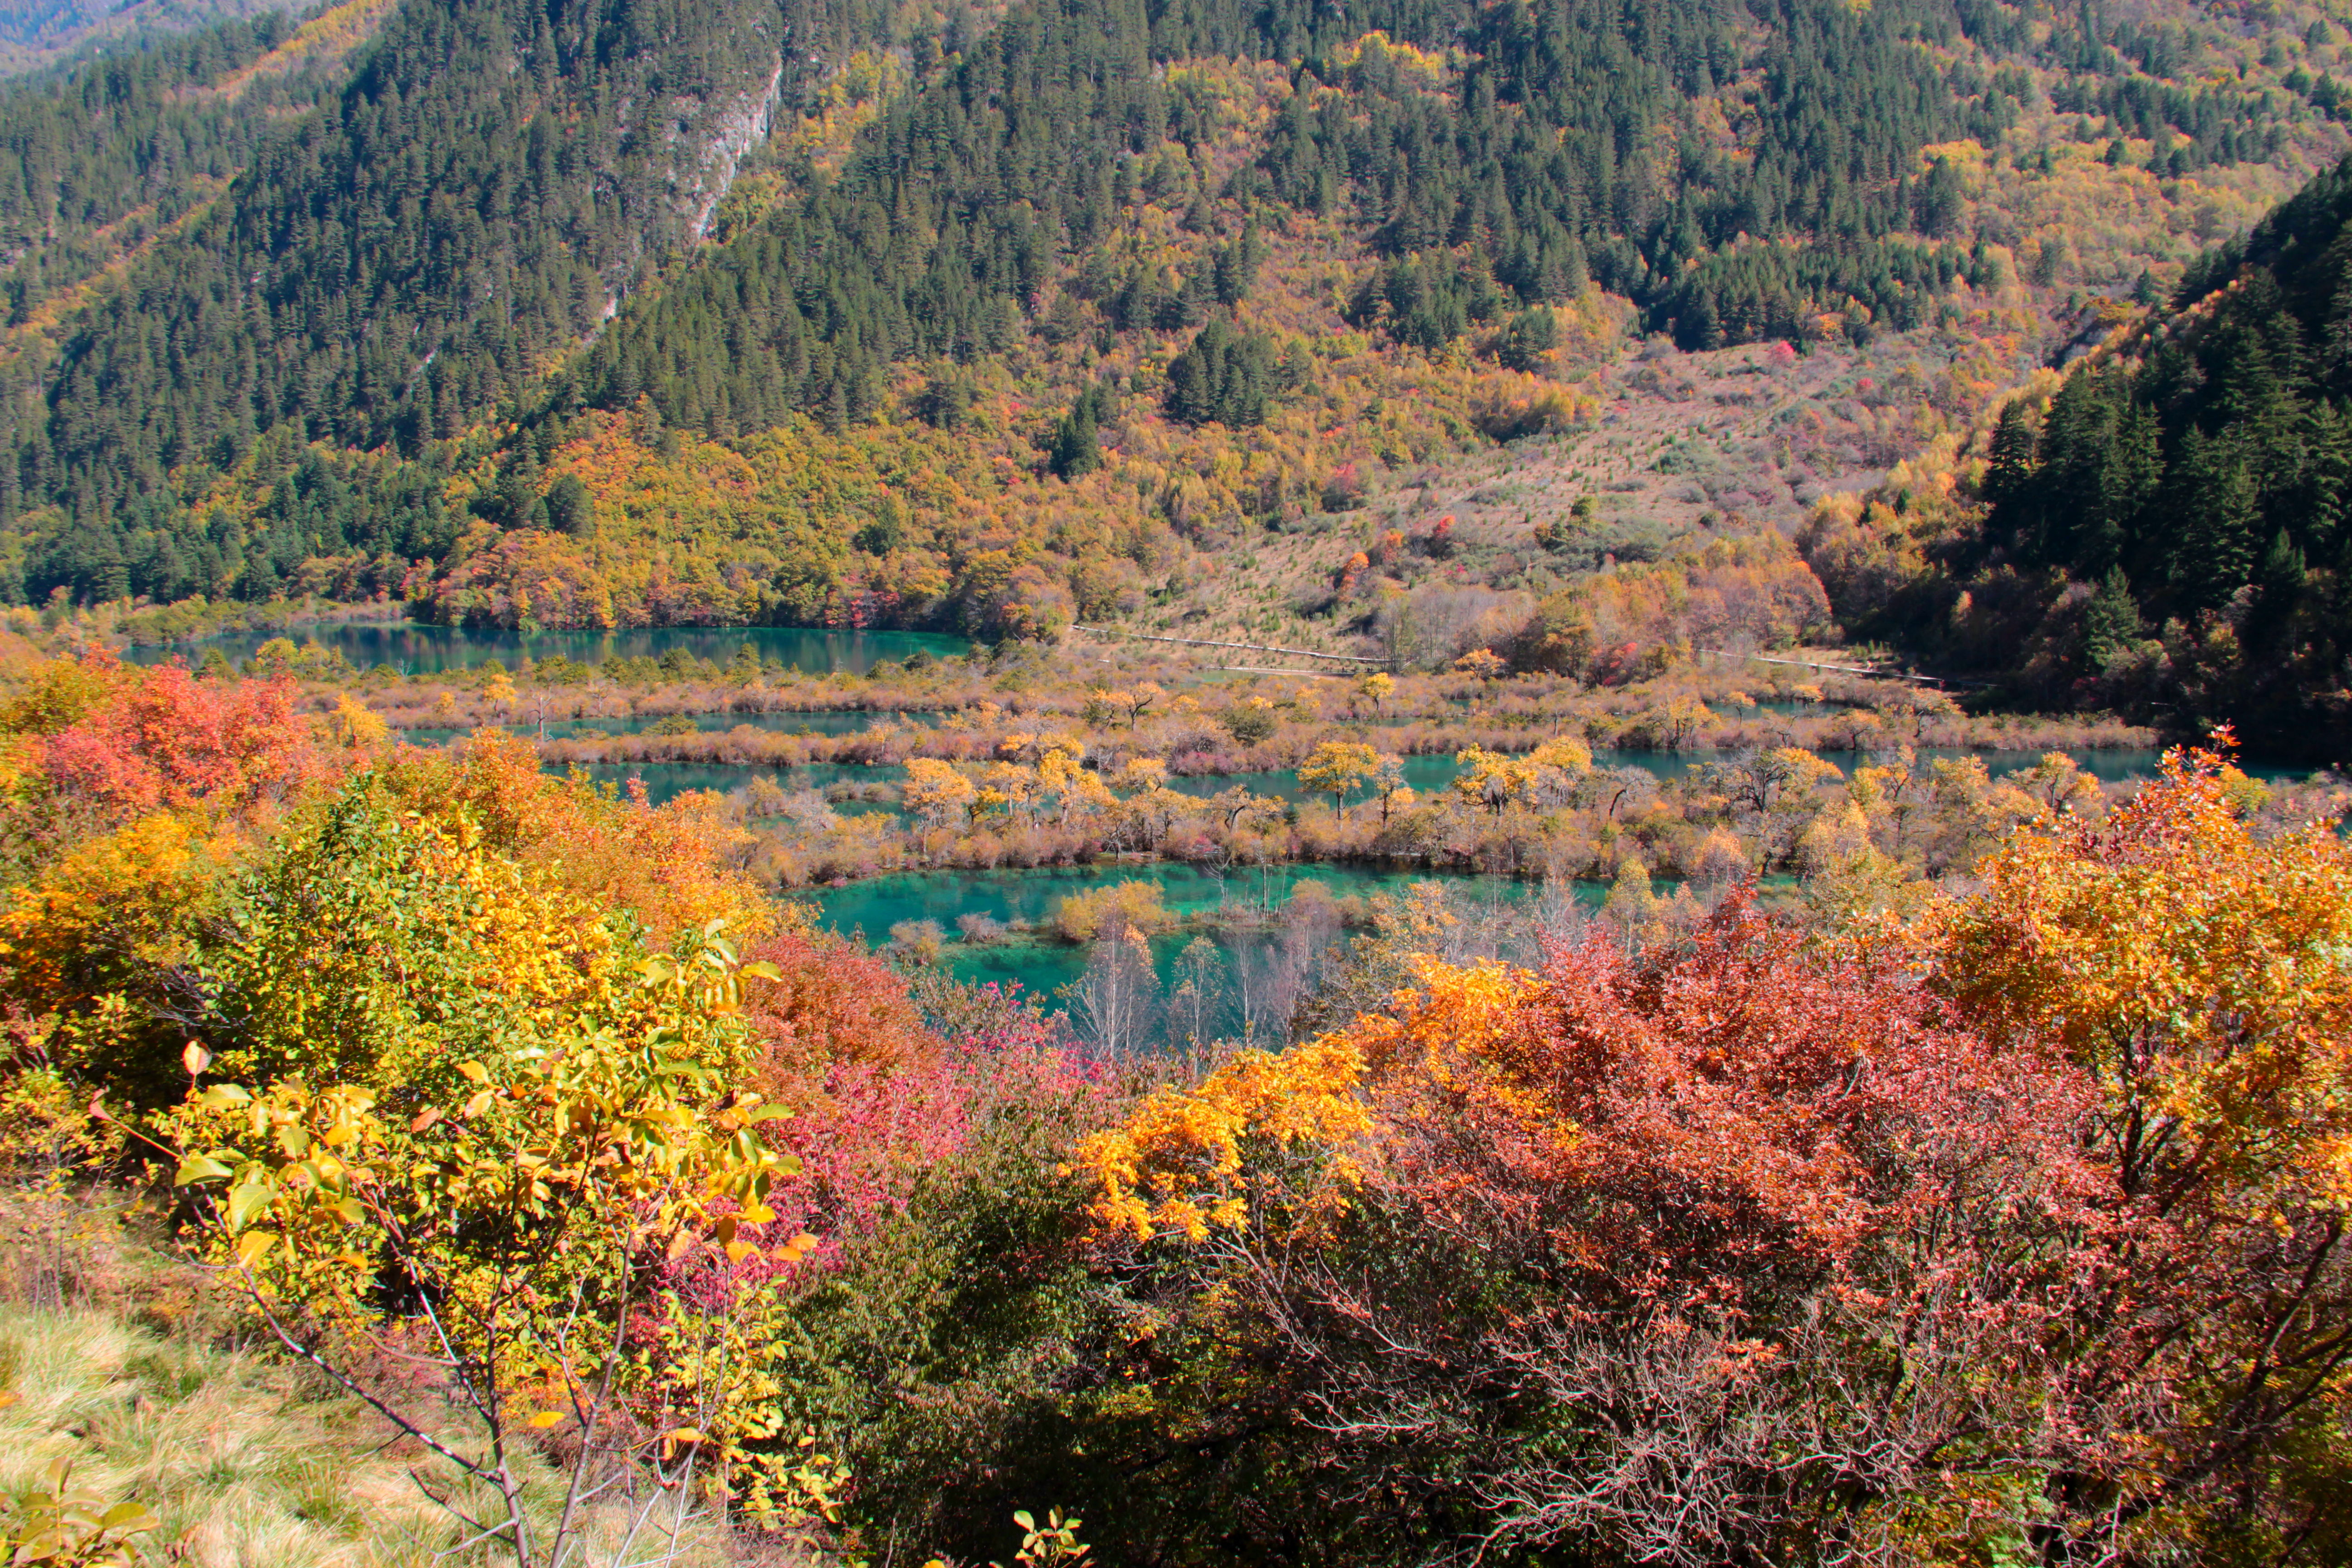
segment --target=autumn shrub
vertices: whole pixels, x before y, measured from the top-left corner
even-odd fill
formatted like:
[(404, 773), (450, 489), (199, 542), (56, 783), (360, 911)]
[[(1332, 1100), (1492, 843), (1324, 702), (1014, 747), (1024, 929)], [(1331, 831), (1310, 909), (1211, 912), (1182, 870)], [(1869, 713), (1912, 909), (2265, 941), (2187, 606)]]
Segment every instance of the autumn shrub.
[(195, 931), (219, 915), (225, 879), (243, 865), (250, 847), (231, 837), (208, 835), (179, 816), (159, 814), (80, 843), (47, 867), (34, 881), (11, 890), (0, 910), (0, 995), (22, 1016), (63, 1020), (79, 1042), (74, 1081), (148, 1106), (178, 1093), (176, 1060), (188, 997), (179, 994)]
[(403, 749), (381, 768), (382, 787), (408, 808), (442, 821), (465, 816), (497, 852), (550, 875), (569, 892), (604, 907), (625, 910), (645, 925), (656, 942), (718, 918), (743, 935), (756, 934), (774, 917), (760, 889), (728, 860), (750, 838), (711, 797), (696, 793), (654, 809), (575, 777), (557, 778), (542, 773), (530, 743), (498, 731), (481, 731), (442, 752)]
[[(1514, 1552), (1562, 1545), (1630, 1560), (1717, 1563), (1743, 1555), (1806, 1556), (1815, 1530), (1855, 1531), (1882, 1541), (1925, 1530), (1998, 1535), (1976, 1510), (1974, 1462), (1942, 1453), (1987, 1421), (2030, 1432), (2039, 1409), (2031, 1382), (1982, 1386), (1980, 1370), (2025, 1353), (2066, 1297), (2044, 1268), (2082, 1208), (2084, 1180), (2063, 1109), (2084, 1099), (2061, 1067), (2005, 1057), (1950, 1021), (1917, 985), (1802, 947), (1735, 903), (1690, 951), (1643, 961), (1602, 940), (1559, 950), (1541, 972), (1423, 963), (1419, 993), (1231, 1086), (1163, 1096), (1083, 1152), (1098, 1221), (1194, 1313), (1236, 1300), (1267, 1350), (1256, 1378), (1262, 1417), (1285, 1407), (1258, 1462), (1321, 1475), (1341, 1495), (1393, 1497), (1398, 1506), (1326, 1521), (1356, 1561), (1424, 1561), (1473, 1538)], [(1833, 1408), (1804, 1394), (1878, 1342), (1941, 1322), (1958, 1288), (1981, 1300), (1965, 1331), (1918, 1343), (1908, 1385), (1867, 1384)], [(1883, 1512), (1842, 1503), (1848, 1456), (1869, 1455)], [(2043, 1237), (2039, 1258), (2018, 1266), (2002, 1226), (2011, 1215)]]
[[(662, 1271), (701, 1247), (730, 1260), (738, 1226), (773, 1224), (758, 1199), (790, 1161), (763, 1154), (746, 1081), (762, 1053), (740, 1008), (740, 977), (782, 976), (760, 959), (739, 967), (717, 910), (742, 909), (772, 941), (805, 929), (719, 865), (690, 811), (662, 813), (536, 773), (530, 755), (488, 739), (447, 759), (401, 758), (355, 774), (331, 800), (289, 802), (265, 841), (231, 786), (180, 798), (72, 845), (0, 910), (0, 954), (16, 1014), (0, 1114), (11, 1170), (46, 1154), (68, 1181), (89, 1180), (121, 1148), (119, 1113), (138, 1110), (137, 1152), (179, 1145), (178, 1178), (213, 1261), (282, 1341), (454, 1467), (453, 1485), (495, 1495), (521, 1561), (551, 1561), (608, 1509), (545, 1510), (540, 1435), (557, 1418), (576, 1421), (578, 1461), (667, 1485), (689, 1523), (712, 1459), (739, 1507), (769, 1517), (820, 1518), (837, 1477), (782, 1432), (770, 1363), (783, 1310), (777, 1287), (733, 1296), (716, 1318), (662, 1292)], [(409, 1373), (381, 1379), (437, 1342), (437, 1377), (490, 1449), (466, 1453), (408, 1415)], [(760, 1244), (795, 1258), (814, 1243), (796, 1231)]]
[(2244, 818), (2245, 793), (2221, 754), (2170, 754), (2161, 779), (2098, 823), (2066, 819), (2016, 836), (1979, 868), (1983, 892), (1935, 911), (1924, 932), (1937, 989), (2004, 1048), (2058, 1050), (2096, 1095), (2078, 1135), (2106, 1185), (2100, 1198), (2121, 1233), (2110, 1278), (2086, 1311), (2084, 1346), (2070, 1370), (2059, 1417), (2092, 1435), (2130, 1417), (2149, 1446), (2131, 1450), (2117, 1432), (2063, 1459), (2063, 1480), (2158, 1540), (2209, 1533), (2257, 1552), (2304, 1541), (2326, 1558), (2351, 1541), (2344, 1375), (2352, 1363), (2352, 1267), (2342, 1252), (2342, 1204), (2352, 1131), (2352, 976), (2343, 958), (2352, 939), (2352, 851), (2328, 823), (2258, 836)]
[[(1003, 1552), (1003, 1520), (1079, 1471), (1108, 1483), (1124, 1450), (1090, 1454), (1081, 1432), (1111, 1432), (1071, 1379), (1135, 1321), (1090, 1268), (1070, 1155), (1077, 1141), (1117, 1112), (1099, 1073), (1067, 1055), (1054, 1034), (1001, 998), (981, 1002), (978, 1033), (954, 1032), (948, 1053), (928, 1066), (842, 1098), (841, 1118), (786, 1128), (803, 1157), (803, 1174), (782, 1183), (772, 1202), (781, 1215), (826, 1219), (823, 1248), (800, 1270), (792, 1344), (780, 1373), (794, 1408), (842, 1455), (856, 1482), (851, 1510), (868, 1540), (895, 1539), (972, 1562)], [(1155, 1423), (1139, 1409), (1123, 1423), (1142, 1438)], [(845, 1091), (869, 1069), (854, 1066), (834, 1087)]]
[(10, 657), (11, 690), (5, 705), (0, 705), (0, 727), (13, 734), (54, 734), (72, 726), (114, 693), (125, 674), (121, 660), (101, 653), (79, 658), (46, 658), (33, 652), (22, 637), (9, 631), (3, 645)]
[[(195, 1240), (209, 1261), (238, 1284), (257, 1323), (429, 1453), (445, 1473), (436, 1499), (461, 1486), (492, 1494), (488, 1511), (520, 1568), (557, 1568), (574, 1560), (591, 1526), (586, 1487), (625, 1482), (642, 1506), (621, 1550), (686, 1531), (715, 1499), (765, 1524), (806, 1524), (831, 1511), (835, 1469), (785, 1441), (772, 1370), (785, 1314), (775, 1279), (752, 1280), (706, 1301), (676, 1275), (704, 1253), (730, 1263), (803, 1256), (814, 1237), (759, 1234), (775, 1217), (762, 1201), (794, 1163), (761, 1136), (777, 1111), (731, 1083), (750, 1058), (740, 990), (762, 975), (712, 930), (616, 977), (602, 1016), (566, 1006), (523, 1011), (492, 1039), (462, 1042), (433, 1064), (446, 1072), (376, 1088), (325, 1065), (312, 1076), (196, 1084), (166, 1123)], [(569, 1493), (551, 1524), (538, 1518), (530, 1495), (540, 1433), (570, 1425)], [(449, 1408), (479, 1436), (453, 1442), (400, 1397), (403, 1371), (423, 1357)], [(192, 1047), (191, 1077), (215, 1065)]]
[(747, 1000), (745, 1016), (758, 1051), (751, 1082), (770, 1096), (793, 1104), (830, 1070), (863, 1065), (886, 1072), (937, 1058), (943, 1043), (928, 1026), (905, 979), (879, 959), (846, 940), (794, 925), (747, 945), (746, 960), (772, 965), (778, 973)]
[[(78, 1082), (135, 1108), (163, 1105), (184, 1087), (180, 1048), (190, 1037), (207, 1039), (238, 1071), (266, 1076), (329, 1069), (380, 1084), (438, 1070), (443, 1045), (496, 1034), (522, 1008), (595, 1008), (613, 971), (643, 938), (656, 948), (716, 919), (755, 933), (793, 923), (719, 857), (727, 836), (702, 801), (653, 811), (538, 772), (528, 746), (485, 736), (446, 755), (399, 754), (369, 770), (365, 752), (344, 757), (362, 768), (334, 798), (282, 797), (266, 820), (249, 811), (257, 779), (273, 792), (301, 771), (283, 758), (187, 771), (185, 748), (142, 744), (128, 752), (130, 776), (162, 783), (165, 805), (64, 843), (0, 901), (0, 996), (32, 1017), (54, 1016), (79, 1043)], [(312, 744), (306, 733), (236, 731), (257, 746), (291, 745), (298, 761)], [(183, 692), (181, 682), (142, 680), (141, 698)], [(59, 733), (100, 733), (86, 715)], [(405, 1063), (392, 1053), (394, 1040), (422, 1054)], [(208, 795), (189, 777), (228, 780)]]
[(182, 1023), (213, 1050), (221, 1074), (254, 1086), (290, 1078), (362, 1086), (394, 1100), (446, 1091), (458, 1062), (478, 1058), (528, 1022), (555, 1016), (612, 1019), (626, 973), (646, 952), (630, 922), (493, 850), (465, 815), (446, 826), (404, 812), (373, 778), (362, 778), (307, 831), (289, 837), (268, 861), (236, 879), (221, 929), (196, 938), (184, 978)]
[(1148, 935), (1168, 928), (1174, 919), (1163, 903), (1160, 885), (1155, 881), (1136, 879), (1070, 895), (1060, 902), (1052, 917), (1055, 931), (1065, 942), (1080, 942), (1118, 938), (1131, 932)]
[(326, 777), (329, 763), (308, 719), (295, 711), (293, 685), (289, 680), (200, 682), (180, 665), (131, 668), (100, 652), (75, 661), (53, 661), (17, 693), (5, 720), (17, 736), (9, 752), (5, 808), (12, 836), (56, 847), (154, 812), (203, 809), (220, 821), (287, 802)]
[[(765, 1190), (761, 1214), (731, 1230), (734, 1245), (691, 1249), (662, 1267), (663, 1284), (692, 1314), (754, 1318), (758, 1373), (775, 1416), (764, 1435), (740, 1434), (747, 1458), (802, 1465), (811, 1439), (849, 1467), (855, 1513), (869, 1534), (928, 1542), (967, 1525), (974, 1552), (998, 1549), (1004, 1516), (1020, 1500), (987, 1473), (995, 1445), (1053, 1397), (1037, 1374), (1042, 1344), (1088, 1318), (1075, 1190), (1063, 1164), (1076, 1138), (1115, 1114), (1116, 1101), (1100, 1070), (1072, 1052), (1059, 1026), (1012, 990), (961, 984), (932, 970), (900, 977), (843, 944), (802, 948), (769, 942), (779, 974), (746, 984), (744, 1020), (753, 1042), (793, 1034), (805, 1048), (784, 1080), (795, 1114), (762, 1124), (782, 1162)], [(877, 996), (877, 1029), (902, 1048), (858, 1047), (860, 1005)], [(1043, 1465), (1054, 1441), (1033, 1432), (1024, 1450)], [(844, 1055), (824, 1060), (827, 1041)]]
[(197, 680), (180, 666), (137, 668), (96, 653), (31, 666), (0, 714), (9, 736), (0, 749), (0, 842), (10, 888), (0, 900), (0, 997), (25, 1016), (55, 1020), (54, 1038), (74, 1041), (72, 1081), (145, 1105), (171, 1096), (189, 1001), (184, 982), (194, 936), (221, 918), (224, 880), (262, 853), (266, 836), (324, 788), (340, 759), (312, 720), (297, 712), (290, 681)]

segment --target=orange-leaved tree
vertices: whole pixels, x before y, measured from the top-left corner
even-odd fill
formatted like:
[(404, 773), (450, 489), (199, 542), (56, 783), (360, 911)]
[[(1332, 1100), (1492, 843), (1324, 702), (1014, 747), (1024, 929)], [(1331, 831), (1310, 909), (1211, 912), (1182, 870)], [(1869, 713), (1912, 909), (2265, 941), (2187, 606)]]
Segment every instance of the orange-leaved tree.
[(1597, 940), (1554, 951), (1538, 971), (1422, 962), (1413, 985), (1279, 1068), (1253, 1067), (1245, 1116), (1220, 1083), (1161, 1094), (1084, 1156), (1103, 1248), (1260, 1358), (1259, 1420), (1284, 1424), (1294, 1458), (1360, 1495), (1398, 1499), (1443, 1553), (1580, 1544), (1640, 1562), (2127, 1562), (2186, 1552), (2333, 1561), (2347, 1544), (2347, 1386), (2352, 1364), (2352, 1273), (2343, 1247), (2352, 1110), (2352, 852), (2326, 826), (2266, 837), (2245, 823), (2219, 758), (2187, 756), (2105, 821), (2029, 825), (1982, 867), (1980, 891), (1943, 902), (1920, 924), (1833, 937), (1775, 926), (1736, 895), (1693, 938), (1631, 955)]
[(61, 1026), (52, 1034), (88, 1088), (127, 1089), (139, 1100), (170, 1092), (180, 1033), (168, 1018), (196, 929), (217, 914), (222, 879), (247, 863), (271, 825), (325, 784), (329, 765), (311, 721), (295, 711), (290, 682), (198, 680), (178, 666), (140, 669), (96, 653), (37, 664), (0, 710), (0, 851), (12, 889), (0, 900), (0, 1002)]
[(284, 797), (324, 773), (324, 760), (315, 750), (312, 721), (295, 711), (291, 681), (200, 681), (180, 665), (167, 665), (141, 670), (110, 669), (103, 655), (84, 660), (107, 680), (108, 690), (64, 727), (45, 735), (38, 767), (54, 788), (113, 821), (158, 808), (183, 809), (204, 803), (234, 809)]
[(2352, 1256), (2347, 1254), (2346, 1211), (2352, 1195), (2352, 849), (2327, 823), (2267, 837), (2254, 832), (2237, 806), (2242, 778), (2216, 752), (2170, 753), (2159, 779), (2099, 823), (2062, 818), (2018, 835), (1981, 866), (1982, 892), (1937, 910), (1926, 933), (1937, 986), (1987, 1036), (2010, 1050), (2059, 1049), (2097, 1090), (2085, 1146), (2106, 1179), (2118, 1234), (2095, 1289), (2085, 1289), (2064, 1429), (2101, 1433), (2137, 1467), (2122, 1478), (2064, 1468), (2048, 1482), (2053, 1496), (2143, 1528), (2236, 1531), (2333, 1560), (2351, 1545)]
[[(1309, 1048), (1320, 1068), (1286, 1105), (1251, 1102), (1244, 1118), (1170, 1091), (1085, 1154), (1106, 1246), (1188, 1287), (1204, 1312), (1245, 1303), (1295, 1443), (1340, 1486), (1404, 1500), (1438, 1554), (1593, 1544), (1623, 1559), (1694, 1564), (1801, 1559), (1839, 1547), (1871, 1561), (1969, 1556), (2020, 1547), (2040, 1509), (2032, 1458), (2051, 1395), (2041, 1350), (2072, 1303), (2074, 1250), (2104, 1232), (2075, 1134), (2095, 1097), (2061, 1059), (1993, 1048), (1899, 966), (1813, 946), (1734, 897), (1690, 944), (1634, 958), (1601, 939), (1556, 951), (1539, 971), (1423, 962), (1416, 986)], [(1255, 1078), (1280, 1087), (1307, 1061)]]

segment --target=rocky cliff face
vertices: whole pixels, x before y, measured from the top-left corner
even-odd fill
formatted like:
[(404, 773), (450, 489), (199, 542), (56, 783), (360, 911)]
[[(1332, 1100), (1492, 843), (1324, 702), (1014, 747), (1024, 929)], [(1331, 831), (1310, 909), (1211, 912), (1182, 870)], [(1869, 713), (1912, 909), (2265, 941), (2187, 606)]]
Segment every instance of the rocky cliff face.
[(680, 192), (693, 213), (687, 227), (697, 243), (709, 237), (713, 216), (732, 185), (742, 159), (769, 135), (782, 94), (784, 72), (780, 57), (760, 94), (719, 113)]

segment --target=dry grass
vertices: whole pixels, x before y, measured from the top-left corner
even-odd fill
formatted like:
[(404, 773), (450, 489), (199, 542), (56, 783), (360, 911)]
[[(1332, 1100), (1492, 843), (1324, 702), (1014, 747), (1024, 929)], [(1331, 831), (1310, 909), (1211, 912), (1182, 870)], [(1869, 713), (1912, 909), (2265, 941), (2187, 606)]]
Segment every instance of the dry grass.
[[(106, 1221), (74, 1228), (65, 1307), (0, 1300), (0, 1516), (63, 1456), (72, 1458), (75, 1479), (113, 1500), (138, 1498), (164, 1521), (149, 1549), (205, 1568), (394, 1568), (512, 1563), (511, 1552), (486, 1544), (440, 1557), (472, 1533), (423, 1494), (417, 1473), (444, 1487), (449, 1474), (417, 1444), (310, 1369), (242, 1338), (234, 1310), (197, 1273), (148, 1249)], [(625, 1512), (618, 1505), (597, 1513), (581, 1568), (660, 1562), (709, 1568), (725, 1563), (814, 1564), (806, 1553), (737, 1536), (721, 1520), (689, 1523), (674, 1555), (642, 1539), (624, 1552)], [(551, 1521), (563, 1480), (551, 1466), (533, 1461), (530, 1501)], [(11, 1296), (31, 1295), (23, 1268), (6, 1269)], [(478, 1517), (489, 1510), (487, 1491), (455, 1499)], [(464, 1426), (452, 1418), (442, 1435), (466, 1448)], [(16, 1219), (29, 1217), (25, 1204), (7, 1205)]]
[(163, 1539), (184, 1543), (189, 1562), (225, 1568), (339, 1567), (423, 1562), (457, 1539), (450, 1521), (423, 1497), (403, 1464), (382, 1448), (385, 1434), (352, 1403), (318, 1399), (289, 1369), (246, 1350), (223, 1351), (159, 1334), (96, 1307), (48, 1310), (0, 1309), (0, 1369), (7, 1373), (10, 1402), (0, 1413), (0, 1489), (19, 1496), (61, 1455), (73, 1458), (76, 1476), (112, 1498), (138, 1496), (164, 1519)]

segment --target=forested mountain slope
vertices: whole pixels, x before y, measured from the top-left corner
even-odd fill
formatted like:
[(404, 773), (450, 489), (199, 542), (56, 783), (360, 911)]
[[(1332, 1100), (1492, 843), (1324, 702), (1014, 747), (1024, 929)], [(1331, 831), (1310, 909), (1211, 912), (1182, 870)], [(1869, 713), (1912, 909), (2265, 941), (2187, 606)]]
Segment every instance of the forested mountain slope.
[(224, 21), (254, 18), (291, 8), (265, 0), (12, 0), (0, 7), (0, 74), (38, 71), (68, 60), (208, 27)]
[(384, 0), (347, 0), (300, 23), (277, 12), (114, 50), (73, 70), (12, 87), (0, 100), (0, 283), (9, 328), (48, 327), (87, 299), (86, 289), (216, 196), (251, 161), (274, 121), (310, 109), (341, 83), (342, 58), (384, 8)]
[(1911, 641), (1951, 668), (1993, 675), (2030, 699), (2107, 704), (2141, 713), (2235, 719), (2259, 744), (2336, 755), (2352, 735), (2352, 702), (2346, 691), (2352, 616), (2345, 587), (2352, 538), (2352, 163), (2327, 170), (2242, 238), (2216, 247), (2189, 268), (2165, 308), (2039, 394), (2006, 403), (1964, 468), (1957, 505), (1921, 506), (1908, 531), (1922, 546), (1908, 571), (1893, 570), (1886, 516), (1823, 521), (1813, 552), (1849, 619), (1867, 631)]
[(25, 434), (24, 485), (86, 517), (107, 516), (190, 461), (233, 468), (257, 432), (290, 421), (307, 437), (362, 447), (454, 433), (456, 416), (515, 394), (542, 359), (583, 336), (704, 214), (736, 121), (760, 114), (780, 70), (775, 17), (752, 6), (563, 8), (472, 0), (398, 5), (340, 94), (297, 132), (270, 139), (226, 200), (138, 268), (130, 286), (97, 307), (60, 354), (45, 412)]
[[(2253, 19), (2158, 4), (2123, 17), (1972, 0), (1662, 0), (1654, 5), (1391, 0), (1343, 16), (1318, 5), (1055, 0), (993, 13), (720, 0), (536, 6), (511, 0), (397, 0), (331, 93), (271, 114), (232, 184), (63, 315), (56, 353), (21, 366), (1, 490), (0, 593), (61, 605), (399, 595), (433, 617), (511, 624), (877, 620), (1021, 636), (1118, 615), (1329, 644), (1369, 637), (1433, 658), (1466, 639), (1500, 645), (1547, 595), (1601, 594), (1596, 642), (1714, 636), (1661, 616), (1709, 548), (1775, 584), (1807, 573), (1778, 538), (1824, 497), (1954, 440), (2047, 356), (2172, 285), (2189, 257), (2340, 155), (2341, 31), (2289, 5)], [(1774, 610), (1731, 630), (1765, 638), (1824, 627)], [(0, 101), (0, 137), (34, 109)]]
[[(1728, 86), (1748, 55), (1729, 7), (1676, 0), (1649, 14), (1598, 5), (1420, 10), (1316, 24), (1313, 11), (1212, 6), (1150, 16), (1141, 6), (1092, 3), (1019, 12), (950, 74), (889, 114), (852, 157), (841, 180), (711, 261), (599, 348), (590, 396), (614, 407), (646, 390), (672, 421), (742, 427), (796, 406), (862, 414), (874, 399), (856, 394), (879, 363), (986, 347), (1002, 310), (1042, 294), (1065, 254), (1080, 259), (1078, 287), (1121, 328), (1194, 325), (1215, 290), (1142, 299), (1106, 249), (1136, 196), (1134, 158), (1167, 139), (1195, 153), (1212, 129), (1200, 104), (1155, 82), (1150, 64), (1217, 51), (1300, 61), (1256, 160), (1226, 178), (1223, 193), (1240, 207), (1340, 214), (1390, 265), (1363, 287), (1353, 313), (1383, 316), (1399, 342), (1433, 351), (1504, 310), (1572, 299), (1590, 279), (1635, 299), (1695, 346), (1792, 331), (1801, 313), (1846, 296), (1898, 321), (1967, 267), (1963, 251), (1885, 240), (1911, 224), (1908, 165), (1925, 142), (2000, 132), (2007, 100), (1904, 40), (1954, 18), (1899, 4), (1865, 11), (1800, 0), (1759, 17), (1769, 29), (1749, 157), (1729, 160), (1697, 145), (1668, 147), (1649, 128)], [(1337, 70), (1328, 59), (1370, 20), (1402, 44), (1464, 50), (1460, 68), (1433, 75), (1381, 50)], [(824, 300), (813, 337), (835, 351), (830, 378), (808, 376), (805, 297)], [(1724, 250), (1743, 236), (1801, 243)]]

